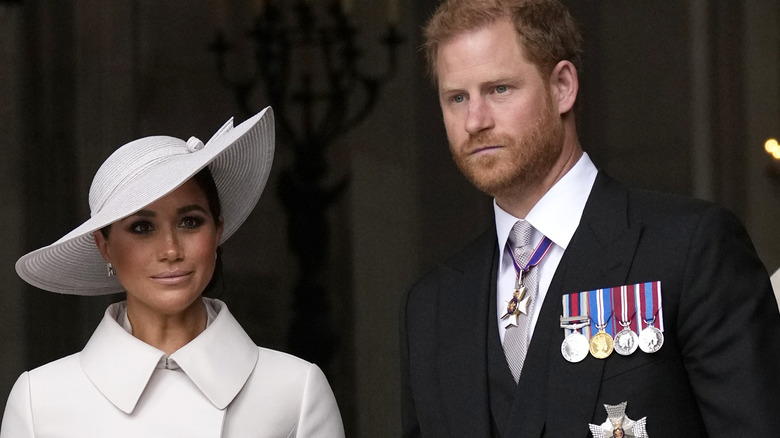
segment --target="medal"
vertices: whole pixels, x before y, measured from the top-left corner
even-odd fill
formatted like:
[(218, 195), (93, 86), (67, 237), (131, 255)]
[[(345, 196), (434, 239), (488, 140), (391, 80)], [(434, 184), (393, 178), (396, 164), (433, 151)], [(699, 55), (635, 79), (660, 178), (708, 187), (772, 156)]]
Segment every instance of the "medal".
[[(585, 322), (577, 324), (564, 324), (562, 319), (561, 328), (574, 330), (566, 336), (561, 346), (561, 352), (563, 357), (568, 361), (572, 363), (576, 363), (581, 361), (587, 356), (589, 349), (589, 343), (587, 337), (580, 333), (578, 330), (590, 324), (589, 317), (584, 317)], [(580, 320), (584, 319), (581, 317), (576, 317)]]
[(568, 362), (575, 363), (582, 361), (587, 356), (589, 349), (589, 343), (586, 337), (577, 331), (576, 331), (565, 338), (561, 346), (561, 352), (563, 356)]
[(568, 361), (572, 363), (580, 362), (586, 357), (589, 350), (589, 343), (586, 336), (579, 332), (579, 330), (590, 325), (590, 318), (586, 316), (563, 317), (562, 315), (561, 320), (560, 327), (572, 332), (566, 335), (561, 345), (561, 352), (563, 357)]
[(614, 351), (621, 355), (628, 356), (635, 352), (638, 346), (638, 336), (634, 331), (630, 329), (630, 321), (627, 323), (619, 322), (623, 328), (614, 338)]
[(519, 271), (515, 292), (513, 294), (513, 298), (507, 303), (507, 311), (501, 318), (502, 320), (513, 315), (517, 317), (520, 314), (527, 315), (528, 313), (530, 301), (530, 295), (527, 294), (527, 288), (522, 283), (522, 275), (524, 271)]
[(644, 322), (649, 325), (643, 330), (638, 339), (639, 348), (646, 353), (655, 353), (662, 347), (664, 340), (664, 335), (659, 329), (653, 326), (653, 320)]
[(623, 329), (615, 335), (614, 342), (614, 350), (619, 354), (625, 356), (633, 354), (636, 350), (638, 346), (638, 336), (631, 328), (631, 322), (636, 312), (635, 309), (633, 287), (631, 285), (632, 293), (628, 291), (629, 286), (622, 286), (613, 290), (613, 299), (618, 299), (619, 301), (613, 308), (620, 308), (620, 318), (618, 322)]
[[(561, 327), (565, 329), (565, 336), (560, 350), (567, 361), (578, 362), (584, 359), (579, 357), (582, 347), (582, 337), (589, 341), (587, 348), (593, 357), (604, 360), (614, 351), (623, 356), (632, 355), (638, 348), (647, 353), (658, 352), (664, 343), (663, 326), (663, 309), (661, 303), (661, 281), (656, 281), (587, 291), (562, 296), (563, 314), (561, 318)], [(585, 317), (569, 315), (589, 315), (590, 325), (581, 328), (575, 324), (584, 321)]]
[(561, 345), (561, 353), (565, 360), (572, 363), (576, 363), (583, 360), (587, 357), (589, 350), (589, 336), (590, 324), (588, 296), (588, 292), (581, 292), (562, 296), (563, 314), (560, 319), (560, 327), (564, 329), (564, 339)]
[(605, 359), (612, 353), (614, 346), (613, 338), (607, 333), (604, 330), (605, 325), (600, 325), (596, 327), (600, 330), (590, 339), (589, 350), (593, 356), (599, 359)]
[(649, 438), (646, 429), (646, 417), (634, 421), (627, 417), (625, 413), (627, 402), (623, 402), (618, 405), (604, 405), (607, 412), (608, 418), (603, 424), (599, 425), (589, 424), (589, 428), (594, 438), (622, 438), (626, 437), (637, 438)]
[(527, 293), (527, 288), (523, 283), (523, 277), (530, 269), (539, 264), (549, 251), (553, 242), (545, 236), (535, 249), (525, 266), (521, 266), (516, 259), (513, 251), (509, 251), (511, 259), (516, 271), (516, 284), (515, 291), (512, 298), (508, 303), (506, 313), (500, 318), (503, 320), (513, 315), (516, 317), (515, 325), (519, 325), (518, 319), (520, 315), (528, 315), (531, 304), (532, 294)]
[(609, 296), (611, 289), (599, 289), (590, 292), (591, 297), (591, 301), (595, 301), (595, 306), (591, 306), (591, 309), (595, 308), (597, 312), (597, 317), (598, 321), (595, 325), (598, 331), (590, 340), (589, 349), (590, 353), (596, 358), (601, 359), (607, 358), (612, 352), (614, 348), (614, 344), (612, 336), (605, 331), (612, 316), (611, 305), (611, 300), (605, 300), (605, 295)]
[[(637, 293), (639, 298), (640, 308), (643, 314), (643, 326), (639, 335), (638, 340), (639, 348), (646, 353), (654, 353), (660, 350), (664, 342), (663, 327), (663, 315), (661, 301), (661, 297), (660, 282), (654, 282), (641, 285)], [(658, 328), (654, 325), (658, 321)]]

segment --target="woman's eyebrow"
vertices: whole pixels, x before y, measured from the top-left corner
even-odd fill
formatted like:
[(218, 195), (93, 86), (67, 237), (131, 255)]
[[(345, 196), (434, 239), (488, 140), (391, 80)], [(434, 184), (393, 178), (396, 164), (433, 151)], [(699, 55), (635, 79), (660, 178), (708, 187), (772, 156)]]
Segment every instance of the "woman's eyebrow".
[(135, 216), (150, 217), (156, 217), (157, 213), (151, 210), (140, 210), (125, 218), (126, 219), (131, 218)]
[(204, 213), (208, 213), (206, 209), (201, 206), (196, 204), (191, 204), (193, 205), (188, 205), (177, 209), (177, 213), (182, 214), (192, 211), (200, 211)]

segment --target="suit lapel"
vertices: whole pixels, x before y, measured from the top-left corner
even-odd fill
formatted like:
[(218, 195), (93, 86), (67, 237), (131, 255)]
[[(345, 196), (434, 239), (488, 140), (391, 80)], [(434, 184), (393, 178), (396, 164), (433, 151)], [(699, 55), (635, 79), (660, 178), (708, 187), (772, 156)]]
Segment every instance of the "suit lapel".
[(439, 292), (438, 303), (437, 327), (439, 340), (437, 365), (439, 369), (441, 397), (452, 436), (484, 436), (492, 428), (487, 388), (487, 321), (490, 321), (489, 294), (493, 293), (491, 277), (495, 277), (496, 255), (497, 257), (495, 231), (491, 229), (480, 237), (473, 246), (447, 265), (454, 272), (445, 279)]
[(559, 352), (564, 336), (558, 319), (562, 312), (561, 296), (586, 290), (618, 286), (625, 284), (641, 233), (641, 224), (636, 221), (631, 222), (628, 213), (628, 190), (600, 171), (587, 203), (579, 226), (561, 261), (546, 298), (540, 323), (546, 324), (544, 332), (548, 345), (549, 393), (558, 398), (548, 404), (547, 434), (551, 436), (587, 436), (588, 424), (592, 417), (599, 392), (605, 360), (599, 360), (589, 356), (580, 363), (573, 364), (566, 361)]

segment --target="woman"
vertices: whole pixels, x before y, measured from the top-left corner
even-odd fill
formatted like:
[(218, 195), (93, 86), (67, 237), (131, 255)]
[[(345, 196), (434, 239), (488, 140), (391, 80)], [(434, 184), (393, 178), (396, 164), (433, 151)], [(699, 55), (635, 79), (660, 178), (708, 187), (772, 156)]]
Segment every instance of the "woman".
[(109, 157), (95, 175), (90, 192), (91, 218), (55, 243), (25, 255), (16, 264), (17, 273), (31, 285), (54, 292), (83, 295), (97, 295), (126, 291), (127, 301), (111, 305), (83, 351), (22, 374), (11, 391), (5, 411), (0, 438), (51, 437), (340, 437), (344, 435), (338, 407), (325, 377), (317, 366), (294, 357), (255, 346), (221, 301), (202, 297), (215, 276), (220, 244), (233, 234), (253, 209), (267, 180), (273, 155), (274, 123), (270, 107), (235, 128), (230, 120), (205, 145), (195, 137), (186, 142), (172, 137), (147, 137), (126, 144)]

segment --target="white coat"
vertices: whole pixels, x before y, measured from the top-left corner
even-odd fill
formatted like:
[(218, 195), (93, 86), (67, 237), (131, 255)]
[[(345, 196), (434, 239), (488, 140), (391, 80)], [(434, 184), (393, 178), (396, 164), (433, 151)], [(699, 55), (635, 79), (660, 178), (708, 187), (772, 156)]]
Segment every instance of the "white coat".
[(217, 314), (215, 319), (198, 337), (168, 357), (161, 351), (133, 337), (116, 321), (123, 303), (114, 304), (107, 309), (104, 317), (83, 351), (22, 374), (11, 391), (0, 431), (0, 438), (177, 437), (213, 437), (240, 438), (263, 437), (344, 437), (344, 432), (337, 404), (325, 376), (317, 366), (290, 355), (256, 346), (220, 300), (207, 300)]

